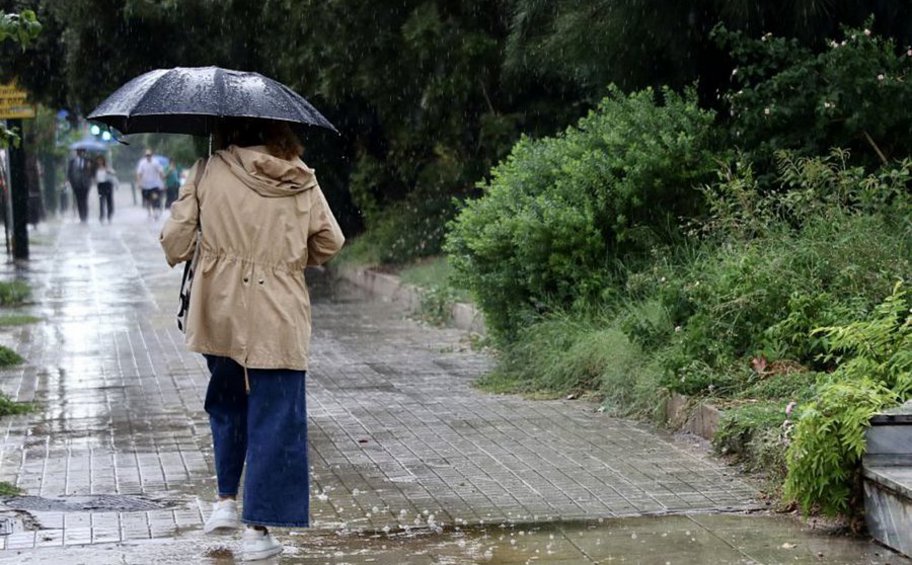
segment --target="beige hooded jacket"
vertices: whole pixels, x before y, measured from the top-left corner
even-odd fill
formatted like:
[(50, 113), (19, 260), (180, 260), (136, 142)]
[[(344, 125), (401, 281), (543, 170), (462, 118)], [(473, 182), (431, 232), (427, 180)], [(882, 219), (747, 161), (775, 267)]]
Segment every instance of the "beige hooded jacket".
[(307, 370), (311, 329), (310, 301), (304, 275), (305, 266), (323, 264), (340, 250), (345, 240), (311, 169), (298, 159), (289, 161), (270, 156), (265, 147), (230, 147), (208, 158), (199, 186), (195, 186), (197, 164), (190, 172), (159, 238), (170, 266), (192, 259), (198, 222), (201, 227), (200, 254), (192, 285), (186, 335), (187, 348), (196, 352), (230, 357), (247, 368)]

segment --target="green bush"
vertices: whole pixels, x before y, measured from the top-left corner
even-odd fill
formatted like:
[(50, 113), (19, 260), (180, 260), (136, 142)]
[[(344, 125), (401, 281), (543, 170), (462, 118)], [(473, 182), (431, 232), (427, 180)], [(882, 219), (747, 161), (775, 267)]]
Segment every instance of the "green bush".
[(897, 284), (892, 295), (878, 307), (869, 318), (840, 326), (822, 328), (815, 332), (827, 336), (827, 359), (839, 364), (834, 372), (821, 378), (816, 388), (814, 398), (801, 406), (792, 444), (788, 451), (788, 475), (785, 485), (785, 496), (798, 502), (804, 511), (818, 508), (826, 514), (853, 512), (860, 510), (860, 461), (865, 449), (864, 433), (872, 416), (880, 410), (909, 398), (912, 388), (912, 303), (906, 291)]
[(452, 319), (452, 310), (457, 301), (457, 292), (451, 287), (447, 285), (433, 285), (421, 289), (421, 294), (420, 305), (418, 313), (419, 317), (428, 323), (439, 326), (443, 326), (449, 323)]
[[(764, 401), (737, 405), (726, 408), (720, 419), (718, 429), (713, 439), (713, 446), (719, 453), (739, 455), (748, 464), (748, 468), (752, 468), (753, 460), (748, 457), (752, 445), (756, 439), (769, 430), (781, 429), (787, 417), (785, 413), (786, 403)], [(782, 446), (782, 453), (786, 452), (784, 440)]]
[(706, 181), (716, 167), (711, 147), (712, 113), (698, 109), (693, 91), (680, 96), (664, 89), (659, 97), (651, 89), (625, 96), (614, 88), (595, 110), (560, 136), (538, 140), (521, 139), (507, 159), (493, 169), (491, 180), (480, 185), (484, 196), (468, 202), (451, 224), (445, 247), (461, 285), (471, 290), (484, 314), (489, 330), (502, 344), (515, 338), (518, 330), (545, 313), (601, 301), (616, 291), (618, 261), (631, 261), (659, 243), (671, 240), (677, 232), (678, 217), (694, 213), (699, 207), (700, 197), (695, 187)]
[(812, 334), (813, 328), (838, 324), (865, 316), (891, 288), (894, 281), (912, 276), (912, 234), (906, 218), (909, 208), (905, 189), (911, 167), (908, 161), (870, 176), (857, 168), (846, 167), (840, 151), (828, 157), (809, 159), (781, 158), (781, 190), (764, 195), (751, 180), (749, 169), (706, 192), (711, 214), (701, 227), (709, 240), (704, 256), (681, 270), (680, 276), (668, 278), (659, 292), (679, 331), (673, 335), (674, 349), (667, 358), (669, 372), (664, 383), (672, 389), (691, 394), (702, 392), (700, 387), (735, 378), (731, 369), (747, 370), (749, 358), (762, 357), (770, 361), (788, 360), (818, 371), (831, 366), (819, 357), (827, 350), (826, 335)]

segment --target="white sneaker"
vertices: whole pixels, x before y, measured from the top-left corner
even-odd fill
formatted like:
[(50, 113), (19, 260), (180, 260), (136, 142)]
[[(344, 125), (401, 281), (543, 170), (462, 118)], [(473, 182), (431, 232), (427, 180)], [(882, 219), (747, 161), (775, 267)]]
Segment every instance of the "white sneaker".
[(265, 531), (256, 529), (248, 526), (244, 531), (242, 543), (242, 559), (245, 561), (252, 561), (265, 559), (282, 553), (283, 547), (273, 536)]
[(237, 502), (235, 500), (227, 499), (213, 503), (213, 510), (206, 522), (204, 528), (204, 533), (224, 533), (229, 531), (239, 529), (240, 523), (238, 516)]

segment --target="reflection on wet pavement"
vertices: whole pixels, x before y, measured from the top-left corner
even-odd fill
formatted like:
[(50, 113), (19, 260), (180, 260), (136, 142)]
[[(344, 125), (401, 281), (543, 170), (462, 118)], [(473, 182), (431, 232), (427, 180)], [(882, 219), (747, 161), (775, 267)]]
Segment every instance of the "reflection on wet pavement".
[[(339, 534), (323, 531), (293, 532), (282, 538), (287, 547), (281, 556), (257, 563), (292, 565), (341, 564), (356, 565), (436, 565), (487, 564), (491, 565), (548, 564), (583, 565), (616, 563), (649, 564), (703, 565), (798, 563), (861, 564), (900, 564), (909, 562), (874, 544), (840, 534), (805, 529), (789, 518), (762, 516), (724, 515), (691, 515), (684, 516), (627, 518), (578, 523), (523, 526), (496, 525), (455, 529), (438, 534), (425, 531), (406, 534)], [(173, 540), (104, 548), (69, 549), (64, 552), (68, 563), (89, 563), (97, 565), (201, 563), (207, 565), (228, 565), (238, 562), (239, 543), (231, 539), (207, 538), (190, 539), (180, 536)], [(62, 550), (32, 551), (11, 557), (0, 554), (0, 563), (38, 563), (65, 557)]]

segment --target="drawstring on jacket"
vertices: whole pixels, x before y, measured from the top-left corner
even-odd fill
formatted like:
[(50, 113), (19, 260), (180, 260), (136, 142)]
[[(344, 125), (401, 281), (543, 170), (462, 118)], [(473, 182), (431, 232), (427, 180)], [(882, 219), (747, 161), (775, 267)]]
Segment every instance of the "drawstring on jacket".
[(249, 397), (250, 391), (250, 386), (247, 363), (248, 361), (248, 356), (246, 353), (243, 366), (244, 371), (245, 391)]

